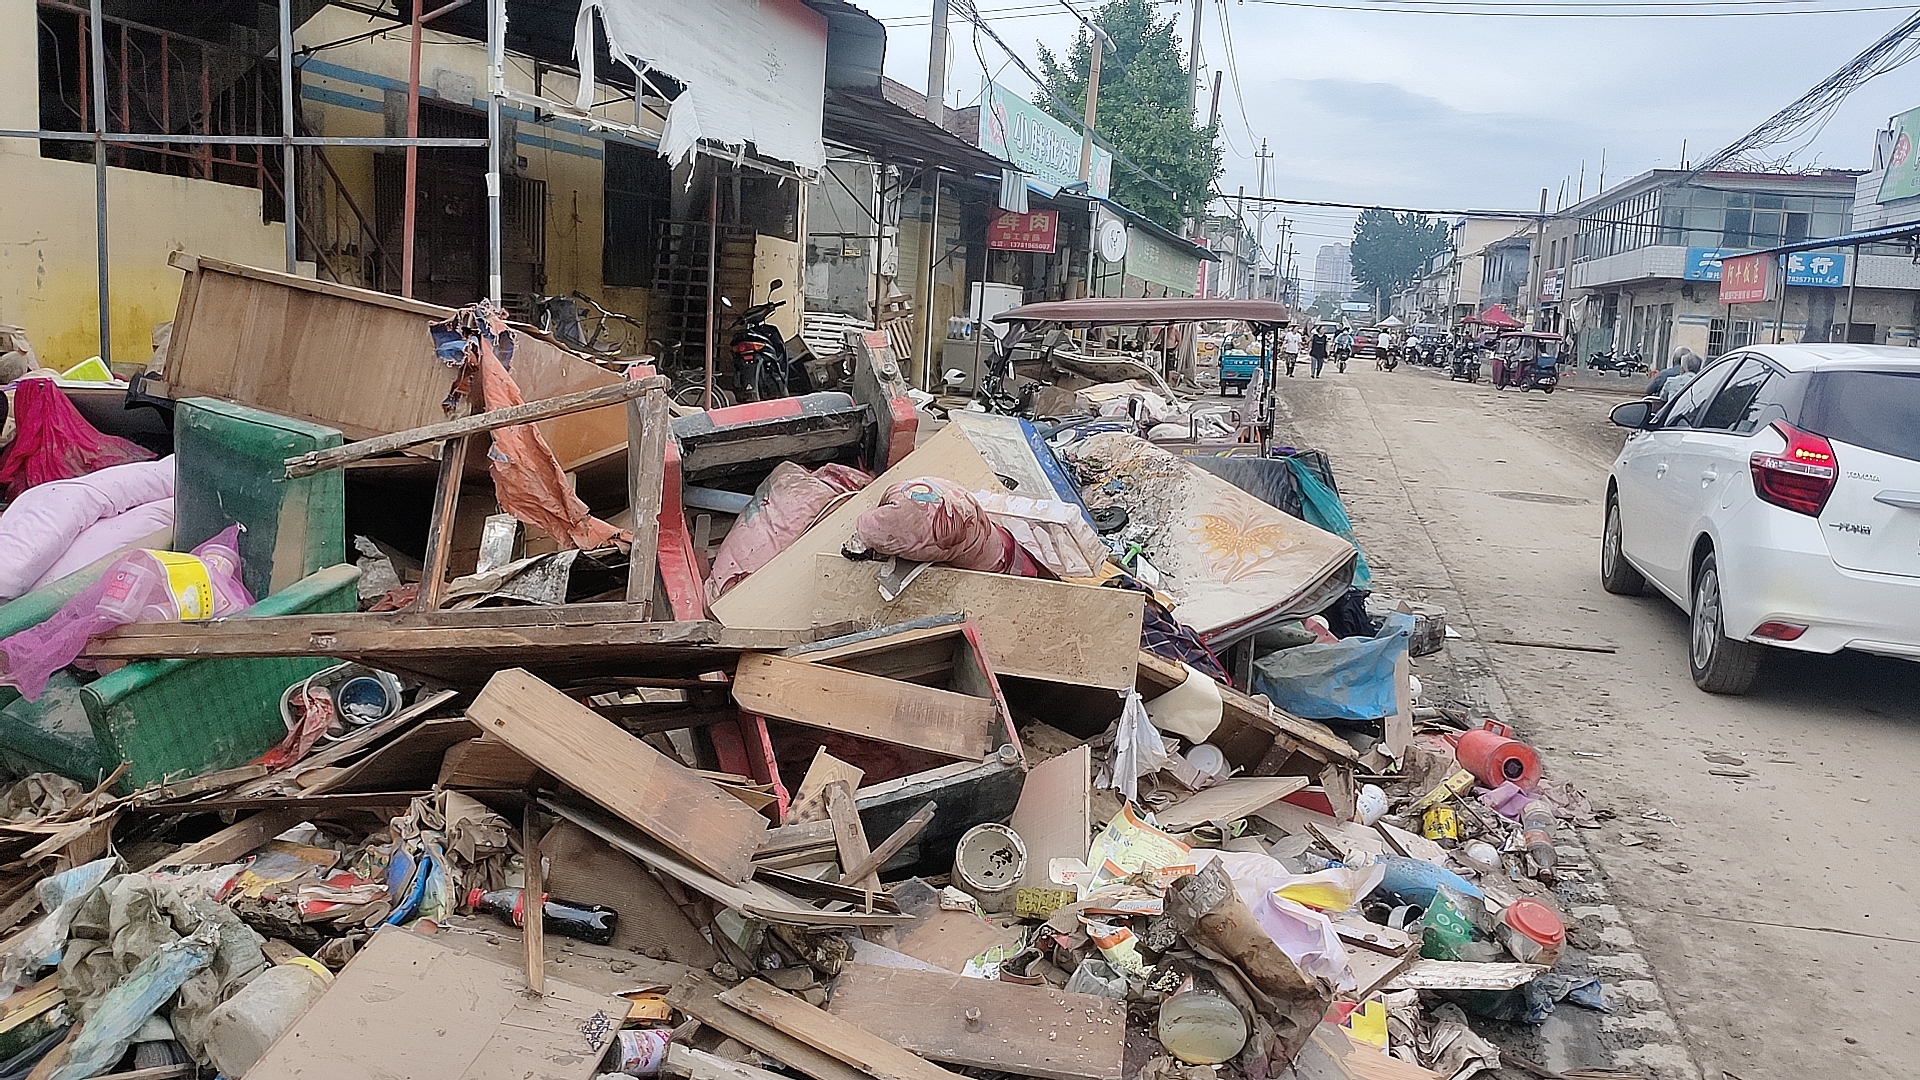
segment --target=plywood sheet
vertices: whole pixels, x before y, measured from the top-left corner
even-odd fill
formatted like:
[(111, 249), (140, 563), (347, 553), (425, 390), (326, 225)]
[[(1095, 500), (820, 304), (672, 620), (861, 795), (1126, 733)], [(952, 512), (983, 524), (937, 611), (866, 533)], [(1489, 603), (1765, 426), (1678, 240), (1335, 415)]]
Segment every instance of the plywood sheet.
[(832, 667), (762, 654), (743, 655), (734, 675), (733, 697), (745, 710), (811, 727), (916, 748), (962, 760), (983, 760), (1000, 741), (1000, 716), (993, 700)]
[(708, 873), (729, 882), (744, 881), (752, 875), (751, 860), (767, 821), (708, 781), (523, 670), (514, 669), (497, 673), (468, 709), (468, 717), (484, 731), (504, 741), (518, 753)]
[[(1124, 1002), (1038, 986), (981, 980), (955, 974), (848, 963), (838, 977), (828, 1011), (874, 1035), (935, 1061), (1057, 1080), (1120, 1080), (1126, 1037), (1126, 1010)], [(969, 1030), (967, 1013), (976, 1010), (978, 1030)]]
[(1009, 824), (1026, 845), (1028, 859), (1021, 885), (1028, 887), (1050, 887), (1048, 866), (1053, 858), (1086, 859), (1091, 842), (1092, 821), (1090, 798), (1092, 789), (1091, 750), (1082, 744), (1056, 756), (1029, 770)]
[(544, 882), (548, 893), (581, 903), (603, 904), (621, 912), (611, 946), (699, 968), (709, 968), (722, 958), (661, 885), (641, 864), (571, 822), (562, 821), (546, 832), (539, 844), (547, 866)]
[(380, 930), (335, 980), (326, 994), (290, 1027), (247, 1074), (250, 1080), (338, 1080), (349, 1077), (403, 1076), (413, 1080), (582, 1080), (594, 1075), (627, 1011), (627, 1002), (548, 977), (543, 997), (527, 996), (522, 972), (435, 939), (393, 927)]
[(1144, 596), (1130, 591), (928, 565), (892, 603), (884, 600), (876, 589), (881, 562), (856, 562), (824, 553), (814, 559), (812, 626), (852, 621), (878, 627), (932, 615), (963, 613), (976, 623), (991, 666), (997, 676), (1015, 676), (1072, 685), (1124, 691), (1135, 684)]
[(1221, 781), (1156, 814), (1156, 818), (1163, 829), (1179, 832), (1215, 820), (1230, 821), (1245, 817), (1306, 786), (1308, 782), (1305, 777), (1233, 777)]

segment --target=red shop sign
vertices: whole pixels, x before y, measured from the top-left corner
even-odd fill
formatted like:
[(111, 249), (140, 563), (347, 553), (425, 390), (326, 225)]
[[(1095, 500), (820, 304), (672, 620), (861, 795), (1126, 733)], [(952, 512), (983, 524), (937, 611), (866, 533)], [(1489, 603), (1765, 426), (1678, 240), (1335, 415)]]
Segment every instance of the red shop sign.
[(1760, 254), (1724, 258), (1719, 297), (1722, 304), (1740, 304), (1764, 302), (1769, 296), (1774, 256)]
[(1051, 253), (1055, 252), (1059, 216), (1057, 211), (1035, 211), (1022, 214), (996, 209), (988, 227), (988, 245), (990, 249), (1028, 252)]

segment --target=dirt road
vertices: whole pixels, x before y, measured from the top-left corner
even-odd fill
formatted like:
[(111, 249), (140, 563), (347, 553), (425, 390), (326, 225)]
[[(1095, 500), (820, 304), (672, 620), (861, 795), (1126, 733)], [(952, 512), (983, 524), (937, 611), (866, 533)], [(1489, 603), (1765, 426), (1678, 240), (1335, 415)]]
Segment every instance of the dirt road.
[[(1795, 1080), (1812, 1076), (1911, 1080), (1920, 1070), (1920, 664), (1875, 658), (1783, 655), (1748, 698), (1718, 698), (1696, 691), (1686, 671), (1686, 617), (1665, 599), (1613, 597), (1599, 587), (1597, 557), (1606, 474), (1623, 435), (1605, 417), (1621, 397), (1589, 392), (1503, 394), (1411, 368), (1384, 374), (1359, 363), (1346, 375), (1280, 380), (1277, 440), (1327, 449), (1375, 576), (1412, 596), (1445, 605), (1461, 638), (1415, 667), (1432, 686), (1516, 721), (1520, 734), (1540, 744), (1554, 772), (1588, 790), (1595, 805), (1616, 815), (1582, 836), (1652, 973), (1638, 983), (1626, 969), (1615, 982), (1666, 1002), (1664, 1008), (1600, 1021), (1622, 1062), (1681, 1076), (1675, 1054), (1633, 1053), (1640, 1042), (1681, 1044), (1709, 1080)], [(1613, 654), (1494, 644), (1497, 638), (1615, 647)]]

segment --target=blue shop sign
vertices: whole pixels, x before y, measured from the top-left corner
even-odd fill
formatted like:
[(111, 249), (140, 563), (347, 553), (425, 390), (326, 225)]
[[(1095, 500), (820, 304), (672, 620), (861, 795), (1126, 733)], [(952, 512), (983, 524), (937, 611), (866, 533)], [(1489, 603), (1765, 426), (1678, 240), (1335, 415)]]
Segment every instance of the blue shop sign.
[[(1789, 286), (1839, 288), (1846, 284), (1846, 254), (1802, 251), (1788, 255), (1786, 281)], [(1718, 282), (1722, 278), (1722, 259), (1746, 253), (1741, 250), (1693, 247), (1688, 249), (1683, 277), (1687, 280)]]

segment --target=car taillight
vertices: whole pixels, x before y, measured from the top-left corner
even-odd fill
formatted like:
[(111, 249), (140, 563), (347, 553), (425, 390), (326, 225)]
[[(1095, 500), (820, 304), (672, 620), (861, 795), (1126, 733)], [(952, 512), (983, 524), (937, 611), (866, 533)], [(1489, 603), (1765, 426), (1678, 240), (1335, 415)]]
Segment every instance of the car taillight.
[(1786, 439), (1786, 447), (1777, 453), (1754, 452), (1750, 460), (1755, 493), (1763, 500), (1795, 512), (1818, 518), (1835, 486), (1838, 474), (1832, 446), (1824, 437), (1795, 428), (1783, 421), (1777, 421), (1771, 426)]

